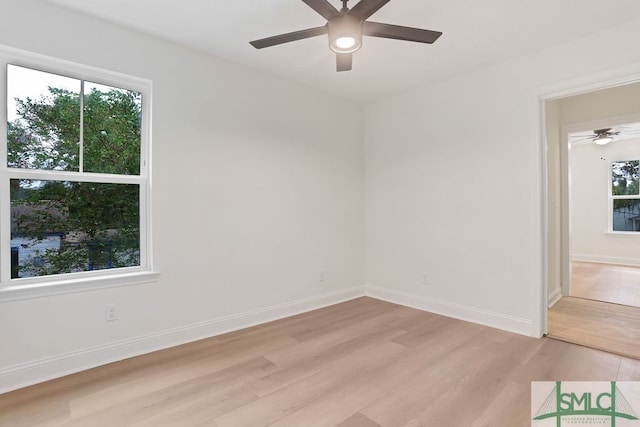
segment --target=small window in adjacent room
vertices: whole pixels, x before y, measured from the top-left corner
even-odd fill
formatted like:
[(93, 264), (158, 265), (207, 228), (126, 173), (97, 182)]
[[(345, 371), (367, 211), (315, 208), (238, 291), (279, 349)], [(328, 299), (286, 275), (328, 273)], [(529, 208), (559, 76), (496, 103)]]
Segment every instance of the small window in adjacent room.
[(615, 232), (640, 232), (640, 197), (639, 174), (640, 160), (625, 160), (623, 161), (613, 161), (611, 167), (611, 201), (610, 205), (611, 219), (611, 230)]
[(76, 289), (79, 281), (85, 281), (86, 286), (100, 286), (101, 281), (116, 285), (114, 278), (126, 282), (132, 277), (151, 272), (149, 221), (149, 178), (148, 173), (150, 108), (147, 104), (151, 85), (142, 80), (65, 63), (21, 60), (19, 66), (6, 57), (2, 64), (6, 71), (6, 129), (1, 152), (5, 158), (0, 173), (0, 214), (3, 236), (9, 234), (11, 239), (3, 240), (0, 249), (1, 281), (0, 292), (33, 285), (44, 287), (73, 281)]

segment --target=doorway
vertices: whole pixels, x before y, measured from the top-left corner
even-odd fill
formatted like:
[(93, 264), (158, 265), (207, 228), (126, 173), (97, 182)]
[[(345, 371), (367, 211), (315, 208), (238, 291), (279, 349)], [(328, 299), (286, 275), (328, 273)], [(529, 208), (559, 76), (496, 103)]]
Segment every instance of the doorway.
[[(633, 213), (637, 202), (640, 209), (640, 192), (628, 201), (622, 201), (617, 186), (636, 185), (637, 175), (625, 175), (627, 169), (636, 167), (635, 158), (640, 159), (640, 83), (634, 83), (545, 101), (546, 116), (548, 199), (548, 293), (548, 335), (552, 337), (633, 357), (640, 358), (640, 302), (640, 232), (635, 231)], [(607, 128), (614, 139), (605, 145), (597, 144), (596, 138), (610, 136), (602, 133)], [(622, 230), (617, 220), (622, 207), (626, 207), (626, 228)], [(614, 180), (617, 172), (620, 176), (619, 183)]]
[[(637, 112), (625, 116), (606, 118), (606, 127), (599, 127), (603, 123), (600, 119), (571, 125), (575, 128), (582, 125), (583, 131), (567, 133), (567, 163), (568, 189), (569, 243), (569, 279), (561, 295), (632, 306), (640, 306), (640, 189), (640, 123), (627, 121), (636, 117)], [(636, 85), (623, 88), (622, 94), (609, 91), (598, 95), (598, 101), (609, 100), (611, 104), (617, 105), (622, 96), (632, 100), (636, 97), (640, 102), (640, 88)], [(591, 96), (580, 101), (593, 102), (595, 98)], [(631, 104), (627, 108), (636, 107)]]

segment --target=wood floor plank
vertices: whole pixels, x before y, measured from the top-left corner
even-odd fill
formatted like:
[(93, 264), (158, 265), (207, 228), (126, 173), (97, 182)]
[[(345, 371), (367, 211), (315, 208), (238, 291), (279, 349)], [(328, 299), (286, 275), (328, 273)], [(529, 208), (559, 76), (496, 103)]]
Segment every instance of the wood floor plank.
[[(153, 387), (146, 387), (146, 392), (129, 393), (127, 399), (119, 399), (115, 404), (111, 398), (99, 411), (92, 404), (92, 410), (72, 411), (72, 421), (64, 425), (73, 426), (97, 426), (104, 425), (109, 421), (121, 424), (140, 421), (152, 416), (156, 413), (192, 402), (194, 396), (207, 395), (225, 390), (276, 369), (274, 364), (262, 357), (238, 364), (226, 369), (208, 374), (202, 375), (177, 383), (156, 382)], [(87, 404), (83, 400), (82, 405)]]
[(386, 426), (404, 425), (424, 410), (426, 406), (434, 403), (439, 397), (443, 390), (457, 387), (466, 372), (474, 368), (474, 365), (468, 364), (469, 355), (473, 355), (475, 362), (479, 362), (483, 358), (489, 359), (491, 355), (483, 352), (482, 338), (465, 339), (451, 347), (439, 346), (436, 352), (425, 352), (424, 368), (419, 373), (391, 392), (371, 402), (361, 410), (362, 413), (379, 424)]
[(284, 388), (276, 391), (258, 400), (219, 417), (215, 421), (221, 427), (229, 426), (230, 427), (255, 426), (256, 420), (260, 420), (261, 425), (271, 424), (284, 417), (296, 411), (309, 405), (323, 396), (331, 393), (342, 384), (352, 382), (365, 375), (369, 375), (394, 360), (398, 355), (407, 351), (406, 347), (391, 342), (387, 342), (380, 345), (373, 356), (369, 350), (357, 350), (346, 359), (344, 363), (331, 366)]
[[(294, 345), (298, 342), (288, 337), (278, 337), (270, 339), (266, 338), (260, 341), (256, 340), (253, 347), (249, 342), (234, 346), (228, 343), (221, 346), (220, 351), (211, 352), (208, 357), (203, 357), (197, 361), (175, 363), (171, 366), (166, 366), (164, 370), (153, 373), (133, 381), (127, 381), (105, 389), (73, 399), (70, 403), (71, 414), (74, 419), (145, 395), (155, 391), (159, 391), (171, 386), (212, 374), (217, 378), (217, 372), (229, 369), (236, 371), (238, 366), (245, 362), (253, 363), (254, 358), (259, 357), (266, 352), (277, 349)], [(262, 365), (276, 366), (265, 359), (259, 361), (261, 372), (265, 369)]]
[(343, 421), (336, 425), (336, 427), (381, 427), (380, 424), (373, 421), (360, 413), (356, 413)]
[(640, 381), (640, 363), (633, 359), (625, 358), (621, 358), (618, 374), (617, 378), (621, 381)]
[(471, 427), (481, 427), (507, 425), (506, 419), (514, 426), (530, 426), (530, 389), (517, 382), (509, 381), (498, 394), (491, 395), (490, 401), (483, 410), (479, 412), (477, 417), (468, 425)]
[[(53, 403), (45, 401), (38, 400), (38, 404), (34, 405), (32, 401), (28, 401), (12, 407), (6, 406), (0, 411), (0, 427), (57, 427), (70, 420), (71, 418), (68, 407), (68, 403), (64, 401), (57, 401)], [(2, 400), (2, 395), (0, 395), (0, 400)]]
[[(402, 425), (425, 425), (433, 422), (433, 425), (453, 425), (468, 426), (479, 417), (495, 395), (500, 393), (514, 373), (520, 368), (520, 359), (515, 355), (520, 353), (523, 344), (521, 340), (516, 339), (501, 346), (490, 347), (485, 344), (491, 341), (488, 337), (480, 335), (472, 340), (462, 345), (447, 357), (440, 360), (436, 369), (425, 369), (422, 376), (418, 381), (414, 380), (392, 393), (404, 396), (411, 394), (422, 397), (422, 407), (415, 406), (410, 410), (398, 410), (397, 406), (385, 414), (385, 419), (371, 413), (368, 408), (361, 411), (379, 424), (390, 425), (400, 420)], [(458, 410), (464, 401), (465, 411)], [(426, 390), (424, 384), (428, 384), (432, 387)], [(372, 410), (381, 402), (376, 402), (371, 409)], [(406, 386), (414, 387), (412, 390), (403, 388)], [(446, 372), (446, 377), (441, 373)]]
[(291, 384), (305, 379), (323, 369), (342, 363), (356, 351), (368, 351), (375, 353), (378, 347), (404, 332), (403, 331), (391, 328), (382, 328), (378, 330), (374, 330), (352, 340), (341, 343), (334, 346), (325, 348), (296, 364), (283, 367), (275, 372), (264, 376), (248, 384), (249, 388), (260, 396), (265, 396)]
[(554, 338), (635, 358), (640, 360), (640, 308), (579, 298), (563, 297), (548, 311), (548, 336)]
[(387, 312), (375, 315), (369, 314), (351, 319), (348, 323), (342, 324), (340, 328), (332, 329), (327, 332), (313, 337), (299, 343), (291, 347), (286, 347), (266, 354), (267, 358), (276, 364), (281, 367), (291, 366), (307, 359), (320, 352), (324, 352), (327, 348), (331, 348), (343, 343), (356, 339), (370, 332), (370, 331), (396, 329), (396, 325), (403, 322), (403, 319), (396, 315), (392, 309)]
[[(434, 360), (440, 360), (450, 353), (445, 347), (435, 352), (433, 348), (404, 352), (375, 370), (372, 375), (365, 372), (349, 381), (342, 382), (335, 385), (330, 394), (324, 395), (310, 404), (275, 422), (270, 425), (282, 427), (298, 425), (313, 426), (332, 426), (337, 424), (351, 413), (352, 408), (361, 408), (380, 398), (394, 393), (401, 385), (406, 383), (428, 367)], [(376, 352), (369, 352), (371, 358), (377, 357)], [(481, 340), (477, 335), (474, 339)]]
[(530, 425), (530, 381), (583, 380), (640, 381), (640, 361), (622, 356), (552, 339), (534, 339), (369, 298), (361, 298), (345, 303), (119, 362), (9, 393), (0, 395), (0, 427), (148, 427), (303, 426), (378, 427), (401, 426), (479, 427), (509, 427)]
[(584, 347), (579, 349), (580, 354), (567, 372), (567, 377), (574, 381), (610, 381), (611, 378), (617, 377), (620, 369), (621, 358), (612, 353), (597, 351)]
[(577, 261), (572, 262), (571, 297), (582, 298), (633, 306), (640, 307), (640, 267)]
[(132, 424), (132, 427), (189, 427), (199, 425), (214, 424), (214, 419), (219, 416), (260, 398), (243, 385), (235, 385), (213, 393), (199, 394), (192, 399), (179, 405), (173, 405), (165, 410), (154, 410), (152, 415)]
[(567, 381), (572, 379), (568, 374), (583, 354), (580, 346), (552, 339), (541, 339), (540, 346), (535, 355), (524, 362), (521, 370), (514, 374), (513, 380), (523, 385), (530, 384), (531, 381)]
[(382, 301), (378, 301), (374, 304), (361, 306), (344, 312), (339, 315), (334, 315), (322, 322), (322, 328), (318, 328), (318, 324), (309, 324), (307, 328), (290, 334), (290, 336), (299, 341), (303, 341), (315, 338), (322, 335), (325, 335), (334, 331), (341, 331), (345, 326), (366, 316), (372, 317), (383, 314), (395, 309), (396, 306)]

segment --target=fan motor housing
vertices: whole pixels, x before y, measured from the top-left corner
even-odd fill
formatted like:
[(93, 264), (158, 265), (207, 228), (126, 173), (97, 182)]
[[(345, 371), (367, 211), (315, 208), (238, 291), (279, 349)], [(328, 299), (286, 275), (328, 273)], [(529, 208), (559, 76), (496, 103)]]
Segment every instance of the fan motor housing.
[(351, 53), (357, 51), (362, 45), (362, 31), (363, 21), (358, 17), (346, 14), (334, 17), (327, 22), (327, 26), (329, 35), (329, 45), (330, 49), (337, 53)]

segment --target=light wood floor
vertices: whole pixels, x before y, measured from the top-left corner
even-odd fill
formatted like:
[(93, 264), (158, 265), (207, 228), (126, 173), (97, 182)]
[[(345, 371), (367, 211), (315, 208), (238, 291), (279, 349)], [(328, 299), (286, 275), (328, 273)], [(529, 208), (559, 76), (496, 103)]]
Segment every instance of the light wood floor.
[(548, 311), (548, 336), (554, 338), (635, 358), (640, 360), (640, 268), (599, 263), (579, 262), (573, 261), (572, 266), (572, 297), (564, 297)]
[(640, 307), (640, 268), (636, 267), (574, 261), (572, 264), (572, 296), (582, 298)]
[(548, 312), (548, 336), (554, 338), (635, 358), (640, 360), (640, 308), (573, 297), (562, 297)]
[(36, 426), (154, 426), (264, 426), (362, 426), (514, 427), (530, 425), (530, 381), (535, 380), (640, 380), (640, 361), (551, 339), (535, 339), (435, 315), (369, 298), (359, 299), (263, 325), (112, 364), (0, 396), (0, 425), (4, 427)]

